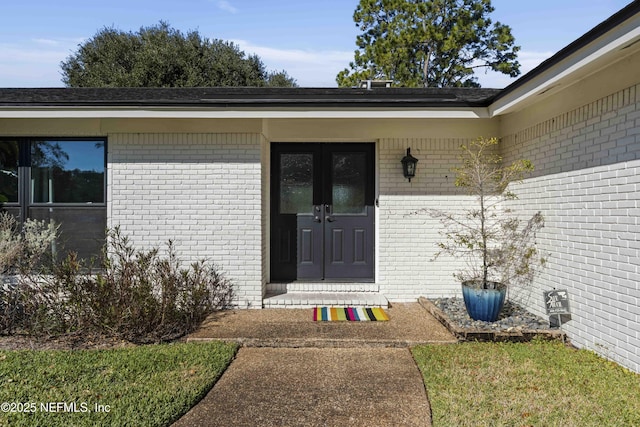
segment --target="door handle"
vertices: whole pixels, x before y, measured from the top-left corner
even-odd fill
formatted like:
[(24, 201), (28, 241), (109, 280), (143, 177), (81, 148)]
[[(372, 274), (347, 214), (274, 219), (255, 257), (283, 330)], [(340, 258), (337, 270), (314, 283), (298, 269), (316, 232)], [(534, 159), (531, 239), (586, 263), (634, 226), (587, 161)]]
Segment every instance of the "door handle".
[(325, 208), (326, 217), (325, 215), (325, 221), (330, 222), (334, 222), (335, 220), (336, 219), (331, 216), (333, 208), (332, 205), (326, 203)]
[(321, 222), (321, 217), (317, 215), (315, 216), (314, 217), (313, 221), (319, 223)]

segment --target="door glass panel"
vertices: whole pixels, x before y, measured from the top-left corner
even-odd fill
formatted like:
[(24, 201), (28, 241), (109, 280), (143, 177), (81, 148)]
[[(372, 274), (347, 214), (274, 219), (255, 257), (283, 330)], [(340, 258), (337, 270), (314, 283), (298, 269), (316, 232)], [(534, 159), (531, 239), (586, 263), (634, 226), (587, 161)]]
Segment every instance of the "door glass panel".
[(313, 154), (309, 153), (282, 153), (280, 156), (280, 213), (285, 214), (312, 213), (313, 203)]
[(365, 203), (366, 181), (366, 153), (332, 153), (332, 193), (333, 213), (337, 214), (346, 213), (360, 213), (364, 212)]

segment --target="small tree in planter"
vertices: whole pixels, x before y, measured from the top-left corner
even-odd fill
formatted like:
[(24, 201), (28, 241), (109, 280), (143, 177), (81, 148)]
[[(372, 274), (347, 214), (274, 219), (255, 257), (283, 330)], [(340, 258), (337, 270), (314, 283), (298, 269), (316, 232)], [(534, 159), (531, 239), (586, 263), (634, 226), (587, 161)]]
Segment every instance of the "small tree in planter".
[(453, 276), (462, 282), (463, 295), (468, 314), (476, 320), (495, 321), (504, 303), (507, 287), (522, 286), (531, 282), (538, 267), (544, 266), (545, 260), (535, 246), (535, 234), (544, 226), (544, 218), (539, 211), (526, 222), (515, 216), (513, 211), (503, 203), (518, 197), (508, 189), (509, 183), (521, 181), (525, 175), (533, 171), (533, 164), (528, 160), (517, 160), (508, 166), (502, 165), (502, 158), (494, 152), (499, 140), (480, 138), (461, 147), (461, 165), (453, 170), (456, 174), (455, 186), (467, 189), (468, 194), (475, 196), (478, 204), (462, 211), (446, 212), (439, 210), (430, 210), (431, 216), (439, 219), (444, 226), (444, 241), (438, 244), (439, 248), (435, 258), (445, 253), (464, 260), (466, 266)]

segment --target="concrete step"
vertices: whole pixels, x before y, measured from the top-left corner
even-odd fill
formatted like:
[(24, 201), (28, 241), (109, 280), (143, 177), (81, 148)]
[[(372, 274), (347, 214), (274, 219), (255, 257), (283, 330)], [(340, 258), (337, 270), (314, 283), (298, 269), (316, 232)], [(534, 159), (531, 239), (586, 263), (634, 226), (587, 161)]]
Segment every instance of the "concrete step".
[(267, 293), (276, 294), (287, 292), (320, 293), (341, 293), (345, 292), (358, 293), (375, 293), (379, 291), (379, 285), (373, 282), (337, 282), (328, 280), (326, 281), (298, 281), (282, 283), (268, 283), (266, 286)]
[(389, 307), (388, 299), (382, 294), (375, 292), (284, 292), (282, 293), (268, 293), (263, 300), (263, 304), (264, 308), (307, 308), (315, 306), (356, 306), (379, 307)]

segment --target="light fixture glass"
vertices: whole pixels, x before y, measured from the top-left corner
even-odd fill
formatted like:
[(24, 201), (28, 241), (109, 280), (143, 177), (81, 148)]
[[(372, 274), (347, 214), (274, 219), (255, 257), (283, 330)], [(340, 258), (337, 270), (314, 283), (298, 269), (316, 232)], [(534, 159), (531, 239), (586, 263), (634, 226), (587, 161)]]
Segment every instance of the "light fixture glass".
[(407, 147), (406, 154), (401, 161), (403, 169), (403, 173), (404, 177), (411, 181), (411, 179), (415, 177), (418, 159), (417, 159), (410, 154), (410, 148)]

